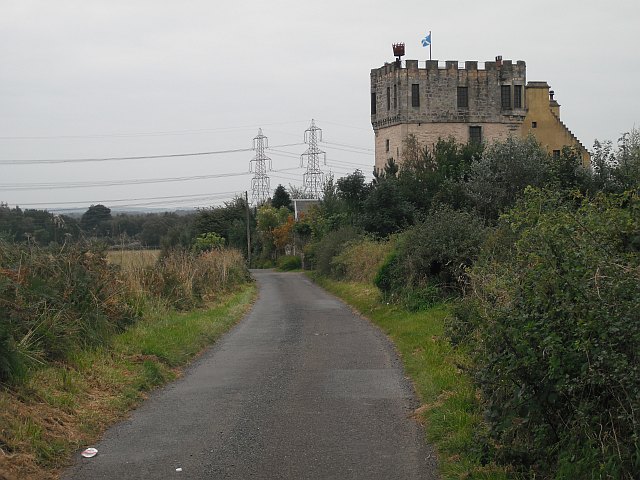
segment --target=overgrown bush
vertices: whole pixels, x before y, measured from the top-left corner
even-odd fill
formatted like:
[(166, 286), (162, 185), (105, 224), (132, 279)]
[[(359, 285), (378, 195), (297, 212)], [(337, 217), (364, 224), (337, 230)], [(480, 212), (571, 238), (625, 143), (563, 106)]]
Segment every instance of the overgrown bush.
[(413, 309), (429, 305), (448, 294), (462, 292), (467, 280), (466, 270), (474, 261), (486, 236), (486, 229), (481, 219), (470, 212), (458, 211), (443, 205), (434, 210), (423, 222), (408, 229), (399, 236), (396, 248), (386, 259), (375, 278), (375, 283), (388, 298), (402, 301)]
[(314, 244), (312, 249), (308, 252), (315, 262), (315, 268), (320, 274), (330, 276), (335, 274), (332, 262), (333, 258), (340, 254), (345, 245), (349, 242), (359, 237), (361, 233), (353, 227), (342, 227), (325, 235), (321, 240)]
[(217, 249), (200, 253), (189, 252), (182, 250), (175, 250), (160, 258), (156, 267), (142, 271), (144, 288), (157, 297), (169, 303), (169, 307), (184, 310), (200, 306), (214, 295), (249, 279), (243, 256), (237, 249)]
[(139, 317), (140, 313), (133, 304), (131, 296), (118, 276), (117, 267), (107, 264), (103, 251), (94, 247), (69, 245), (51, 250), (0, 242), (0, 342), (5, 347), (0, 350), (0, 380), (7, 380), (22, 372), (30, 365), (51, 360), (62, 360), (72, 351), (83, 346), (96, 345), (107, 340), (112, 333), (119, 331)]
[(495, 241), (493, 250), (487, 249), (471, 271), (473, 294), (461, 309), (453, 328), (454, 340), (469, 343), (474, 356), (474, 374), (480, 388), (497, 458), (521, 467), (524, 472), (537, 478), (601, 478), (634, 479), (640, 471), (640, 245), (640, 199), (636, 193), (584, 199), (577, 208), (575, 199), (566, 202), (558, 193), (529, 189), (524, 199), (507, 215), (502, 218), (498, 234), (503, 238), (516, 237), (514, 242)]
[(382, 264), (394, 246), (396, 240), (388, 240), (378, 241), (369, 237), (365, 237), (346, 244), (342, 252), (332, 259), (332, 269), (334, 274), (345, 280), (369, 283), (373, 282), (376, 275)]
[(289, 271), (293, 270), (300, 269), (302, 265), (301, 258), (296, 255), (285, 255), (278, 258), (277, 262), (277, 266), (279, 270), (284, 271)]

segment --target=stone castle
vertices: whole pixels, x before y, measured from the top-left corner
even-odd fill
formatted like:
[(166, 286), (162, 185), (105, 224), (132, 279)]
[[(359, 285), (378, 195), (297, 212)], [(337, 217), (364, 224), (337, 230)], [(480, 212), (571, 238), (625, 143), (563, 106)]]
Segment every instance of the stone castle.
[(588, 165), (590, 158), (587, 150), (560, 119), (560, 106), (546, 82), (526, 82), (526, 65), (524, 61), (514, 62), (497, 57), (495, 61), (484, 62), (483, 68), (475, 60), (467, 62), (428, 60), (420, 65), (417, 60), (407, 60), (403, 63), (398, 56), (397, 60), (371, 71), (371, 120), (375, 135), (375, 169), (382, 169), (390, 157), (402, 163), (403, 140), (411, 133), (424, 145), (433, 146), (439, 138), (455, 138), (459, 143), (500, 141), (511, 135), (526, 136), (532, 133), (553, 155), (558, 155), (564, 146), (574, 146), (579, 150), (584, 164)]

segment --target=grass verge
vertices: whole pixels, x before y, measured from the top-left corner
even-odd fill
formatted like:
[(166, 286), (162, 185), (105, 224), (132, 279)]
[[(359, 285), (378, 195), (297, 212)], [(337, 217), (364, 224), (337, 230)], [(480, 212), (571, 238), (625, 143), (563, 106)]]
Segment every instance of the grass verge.
[(244, 284), (234, 293), (222, 297), (208, 308), (187, 313), (162, 312), (140, 321), (125, 332), (114, 337), (109, 347), (74, 353), (68, 363), (44, 367), (36, 371), (21, 385), (0, 390), (0, 479), (55, 479), (69, 462), (73, 452), (96, 441), (105, 429), (119, 419), (146, 397), (147, 392), (176, 378), (184, 365), (238, 321), (248, 310), (256, 296), (255, 284)]
[(399, 306), (383, 304), (377, 287), (368, 284), (332, 280), (312, 274), (312, 278), (320, 285), (342, 299), (381, 328), (394, 342), (402, 359), (406, 373), (413, 381), (421, 406), (415, 413), (417, 419), (425, 425), (428, 441), (437, 449), (442, 479), (479, 479), (494, 480), (512, 478), (504, 468), (491, 464), (483, 465), (483, 452), (479, 451), (477, 436), (484, 430), (475, 391), (470, 378), (462, 371), (467, 361), (464, 353), (453, 348), (444, 336), (444, 321), (449, 312), (448, 307), (443, 305), (417, 312), (409, 312)]

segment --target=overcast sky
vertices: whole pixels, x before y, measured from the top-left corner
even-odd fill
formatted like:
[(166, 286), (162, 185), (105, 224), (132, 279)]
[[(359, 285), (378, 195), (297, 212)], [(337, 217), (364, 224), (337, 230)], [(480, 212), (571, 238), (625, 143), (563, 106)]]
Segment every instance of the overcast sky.
[[(461, 0), (327, 1), (279, 0), (265, 1), (135, 0), (0, 0), (0, 201), (27, 208), (85, 208), (91, 204), (183, 207), (212, 205), (250, 188), (250, 151), (200, 156), (112, 161), (13, 165), (17, 161), (145, 156), (249, 149), (260, 126), (274, 149), (266, 151), (273, 163), (271, 185), (300, 185), (304, 169), (298, 169), (304, 132), (313, 117), (322, 131), (328, 163), (324, 170), (340, 177), (360, 167), (367, 174), (372, 170), (374, 138), (370, 122), (369, 72), (393, 59), (391, 43), (406, 42), (407, 59), (426, 60), (429, 53), (419, 41), (431, 29), (434, 59), (488, 61), (501, 54), (506, 59), (527, 61), (527, 81), (547, 80), (561, 106), (561, 118), (588, 149), (596, 139), (613, 140), (640, 123), (640, 3), (636, 0), (494, 1)], [(198, 176), (207, 178), (172, 181), (165, 180)], [(156, 183), (125, 184), (151, 180)]]

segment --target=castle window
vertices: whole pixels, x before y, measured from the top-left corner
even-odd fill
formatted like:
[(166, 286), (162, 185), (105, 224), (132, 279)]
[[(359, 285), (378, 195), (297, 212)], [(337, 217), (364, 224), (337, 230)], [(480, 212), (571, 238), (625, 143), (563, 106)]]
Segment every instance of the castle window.
[(468, 87), (458, 87), (457, 90), (457, 104), (458, 108), (468, 108)]
[(531, 129), (532, 128), (537, 128), (537, 123), (536, 121), (532, 121)]
[(480, 126), (470, 126), (469, 129), (469, 143), (479, 144), (482, 143), (482, 127)]
[(412, 107), (419, 107), (420, 105), (419, 90), (419, 84), (412, 84)]
[(560, 156), (561, 151), (559, 150), (553, 150), (553, 157), (555, 158), (559, 158)]
[(509, 85), (502, 85), (501, 88), (501, 107), (504, 111), (505, 110), (511, 109), (511, 86)]
[(376, 94), (377, 93), (373, 92), (371, 94), (371, 114), (374, 115), (376, 114)]
[(386, 139), (385, 144), (386, 153), (387, 152), (391, 151), (390, 150), (390, 143), (389, 139)]
[(398, 85), (394, 84), (394, 109), (397, 109), (397, 86)]
[(391, 106), (391, 100), (390, 87), (387, 87), (386, 91), (386, 95), (387, 111), (389, 111)]
[(514, 85), (514, 89), (513, 94), (514, 92), (513, 104), (514, 108), (522, 108), (523, 104), (522, 99), (522, 85)]

